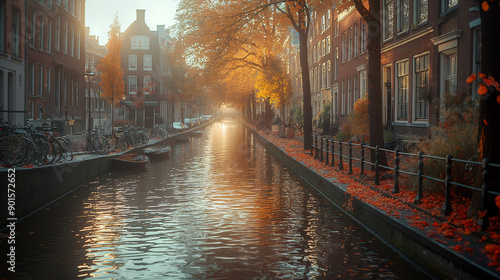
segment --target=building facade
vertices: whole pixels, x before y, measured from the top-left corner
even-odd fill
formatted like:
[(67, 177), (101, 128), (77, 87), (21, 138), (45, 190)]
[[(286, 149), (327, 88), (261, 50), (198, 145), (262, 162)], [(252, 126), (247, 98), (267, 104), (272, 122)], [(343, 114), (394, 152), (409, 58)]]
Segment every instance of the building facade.
[(85, 2), (81, 0), (46, 0), (44, 1), (28, 1), (27, 13), (25, 18), (26, 30), (26, 42), (27, 54), (26, 67), (27, 119), (47, 123), (58, 126), (61, 131), (70, 128), (74, 131), (82, 131), (84, 127), (84, 59), (85, 42), (84, 35)]
[(26, 119), (26, 103), (25, 86), (26, 74), (25, 70), (26, 60), (26, 44), (24, 44), (25, 32), (25, 25), (24, 20), (26, 9), (24, 1), (6, 0), (0, 0), (0, 119), (17, 124), (23, 124)]
[(121, 54), (126, 90), (126, 99), (123, 103), (126, 105), (125, 116), (126, 119), (134, 122), (139, 126), (151, 127), (157, 123), (159, 115), (165, 120), (169, 117), (168, 108), (166, 78), (168, 74), (168, 69), (165, 57), (163, 51), (165, 46), (167, 34), (163, 25), (158, 25), (158, 31), (151, 31), (145, 22), (145, 10), (137, 10), (137, 19), (126, 30), (120, 37), (122, 44)]

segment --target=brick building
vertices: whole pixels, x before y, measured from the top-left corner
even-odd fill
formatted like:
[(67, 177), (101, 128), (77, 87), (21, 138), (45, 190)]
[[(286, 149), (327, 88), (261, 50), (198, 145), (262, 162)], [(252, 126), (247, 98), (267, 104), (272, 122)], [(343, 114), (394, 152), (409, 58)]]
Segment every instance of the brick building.
[(1, 0), (0, 3), (0, 118), (13, 123), (19, 124), (23, 124), (25, 120), (26, 103), (25, 92), (24, 93), (26, 76), (25, 70), (26, 56), (26, 46), (24, 42), (25, 35), (24, 20), (26, 9), (24, 1), (6, 0)]
[(126, 99), (124, 103), (126, 107), (125, 118), (134, 122), (140, 126), (151, 127), (157, 123), (157, 118), (160, 114), (165, 121), (170, 115), (168, 112), (169, 108), (167, 98), (166, 78), (168, 69), (162, 46), (167, 43), (166, 39), (167, 33), (163, 25), (157, 25), (157, 31), (151, 31), (145, 22), (145, 10), (137, 10), (137, 19), (126, 30), (120, 37), (122, 44), (121, 55), (122, 65), (126, 87)]
[(27, 14), (25, 20), (27, 32), (26, 36), (27, 56), (26, 64), (27, 118), (44, 122), (54, 122), (63, 130), (70, 119), (75, 120), (74, 131), (83, 131), (84, 99), (84, 34), (85, 2), (80, 0), (56, 0), (54, 1), (28, 1)]

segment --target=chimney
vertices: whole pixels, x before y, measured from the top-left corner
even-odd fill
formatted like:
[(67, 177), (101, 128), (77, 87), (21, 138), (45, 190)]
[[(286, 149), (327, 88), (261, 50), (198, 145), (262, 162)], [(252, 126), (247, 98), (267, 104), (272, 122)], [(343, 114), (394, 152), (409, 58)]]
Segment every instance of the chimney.
[(137, 10), (137, 21), (144, 22), (145, 22), (145, 10), (141, 9), (137, 9), (136, 12)]
[(86, 26), (85, 29), (85, 36), (88, 37), (90, 32), (90, 27)]

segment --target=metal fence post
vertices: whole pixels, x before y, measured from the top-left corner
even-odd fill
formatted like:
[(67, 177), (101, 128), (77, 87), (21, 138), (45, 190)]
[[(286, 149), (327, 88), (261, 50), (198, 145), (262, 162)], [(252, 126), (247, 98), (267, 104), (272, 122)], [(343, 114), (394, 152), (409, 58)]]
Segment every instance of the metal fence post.
[(325, 159), (325, 165), (329, 165), (329, 145), (330, 139), (327, 138), (326, 140), (326, 144)]
[(331, 151), (332, 155), (331, 164), (332, 167), (335, 167), (335, 141), (336, 140), (332, 139), (332, 144)]
[(450, 214), (452, 212), (452, 208), (450, 199), (451, 187), (452, 177), (451, 179), (452, 165), (452, 156), (447, 154), (446, 159), (446, 168), (445, 189), (445, 200), (443, 205), (441, 209), (441, 213), (446, 216)]
[(323, 162), (323, 157), (324, 141), (324, 137), (322, 137), (324, 136), (320, 137), (320, 151), (319, 155), (320, 153), (319, 160), (321, 162)]
[(379, 152), (380, 146), (378, 145), (376, 146), (375, 155), (375, 177), (374, 184), (376, 185), (380, 185), (379, 176), (379, 166), (378, 168), (379, 162)]
[(318, 155), (317, 147), (318, 145), (318, 136), (316, 135), (314, 135), (314, 144), (315, 142), (314, 149), (314, 159), (317, 159)]
[(313, 156), (314, 154), (313, 155), (314, 149), (314, 134), (312, 134), (311, 137), (312, 139), (311, 144), (311, 148), (310, 155)]
[(353, 171), (352, 170), (352, 141), (349, 141), (349, 158), (348, 156), (349, 162), (349, 173), (347, 174), (352, 175)]
[(418, 188), (416, 197), (414, 201), (417, 204), (419, 204), (423, 198), (423, 174), (424, 176), (423, 167), (423, 153), (424, 152), (420, 151), (418, 153), (418, 159), (419, 159), (417, 175), (418, 177)]
[(363, 175), (364, 173), (364, 159), (365, 161), (364, 154), (364, 147), (365, 143), (363, 141), (360, 146), (361, 146), (361, 160), (360, 165), (361, 163), (361, 169), (360, 174)]
[(342, 141), (339, 141), (339, 170), (343, 170), (343, 158), (342, 154), (343, 154), (342, 148), (343, 144), (342, 146)]
[(481, 229), (484, 231), (488, 228), (489, 224), (488, 216), (487, 216), (485, 211), (487, 210), (487, 200), (489, 188), (489, 183), (488, 185), (489, 177), (489, 160), (490, 159), (487, 158), (483, 159), (482, 167), (483, 169), (483, 183), (481, 189), (481, 205), (480, 205), (482, 213), (484, 214), (483, 216), (479, 218), (479, 224), (481, 225)]
[(399, 193), (400, 189), (399, 188), (399, 165), (400, 161), (399, 154), (399, 148), (396, 148), (395, 151), (395, 158), (394, 177), (394, 186), (392, 192), (394, 194), (395, 194)]

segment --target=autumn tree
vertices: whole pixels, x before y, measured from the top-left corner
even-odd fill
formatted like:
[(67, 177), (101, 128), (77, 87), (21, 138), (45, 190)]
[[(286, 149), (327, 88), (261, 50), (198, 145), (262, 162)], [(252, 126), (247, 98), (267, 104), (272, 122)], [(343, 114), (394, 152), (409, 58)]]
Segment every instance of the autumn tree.
[(276, 57), (272, 57), (267, 60), (263, 70), (259, 72), (256, 84), (258, 92), (257, 97), (268, 100), (271, 105), (275, 108), (279, 108), (282, 114), (281, 118), (285, 121), (284, 108), (291, 98), (292, 93), (290, 76), (286, 72), (282, 61)]
[[(232, 69), (225, 66), (230, 62), (236, 67), (256, 66), (254, 58), (260, 54), (266, 56), (279, 50), (279, 40), (283, 40), (288, 34), (286, 29), (290, 26), (297, 31), (299, 38), (300, 64), (302, 72), (304, 125), (304, 135), (312, 135), (312, 114), (310, 82), (308, 60), (308, 33), (311, 23), (311, 15), (312, 7), (322, 5), (332, 6), (333, 0), (293, 0), (271, 1), (267, 0), (245, 1), (241, 0), (227, 1), (182, 0), (179, 6), (177, 19), (179, 23), (178, 29), (183, 40), (190, 40), (188, 51), (197, 58), (195, 62), (209, 70), (211, 76), (215, 73), (224, 74), (212, 69)], [(311, 149), (311, 137), (304, 137), (304, 149)], [(274, 42), (274, 48), (266, 48), (261, 46)], [(243, 56), (234, 56), (235, 53), (243, 54)]]
[(113, 126), (114, 124), (114, 105), (120, 101), (124, 95), (125, 87), (123, 76), (123, 70), (121, 67), (121, 56), (120, 58), (121, 42), (119, 37), (120, 31), (120, 26), (117, 13), (115, 14), (113, 23), (108, 32), (108, 41), (107, 46), (108, 52), (97, 67), (97, 68), (101, 73), (101, 78), (100, 85), (102, 89), (102, 96), (112, 105), (111, 115), (112, 131), (114, 132)]

